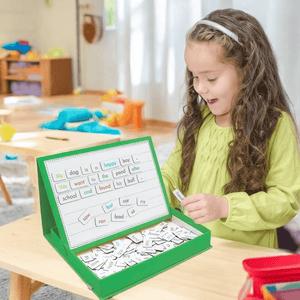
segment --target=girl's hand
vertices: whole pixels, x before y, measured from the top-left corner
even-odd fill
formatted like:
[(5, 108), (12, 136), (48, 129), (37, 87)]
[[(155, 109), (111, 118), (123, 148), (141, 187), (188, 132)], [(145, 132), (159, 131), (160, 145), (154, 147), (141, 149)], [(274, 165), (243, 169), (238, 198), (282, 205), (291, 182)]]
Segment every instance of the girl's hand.
[(216, 220), (220, 218), (227, 218), (229, 209), (229, 205), (227, 199), (222, 197), (218, 197), (211, 194), (205, 193), (197, 194), (191, 195), (185, 198), (180, 204), (187, 210), (189, 217), (193, 219), (195, 223), (205, 223), (210, 222)]

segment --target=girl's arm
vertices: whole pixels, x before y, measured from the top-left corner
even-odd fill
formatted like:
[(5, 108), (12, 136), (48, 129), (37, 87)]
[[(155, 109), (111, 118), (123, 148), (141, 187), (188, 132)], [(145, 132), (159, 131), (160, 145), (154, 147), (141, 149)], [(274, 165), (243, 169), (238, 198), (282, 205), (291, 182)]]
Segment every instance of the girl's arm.
[(283, 112), (280, 118), (270, 141), (269, 149), (270, 169), (266, 179), (266, 183), (268, 187), (267, 192), (259, 192), (250, 196), (244, 192), (231, 193), (223, 196), (229, 202), (229, 210), (228, 217), (220, 220), (226, 225), (231, 228), (245, 231), (249, 231), (271, 229), (277, 228), (286, 224), (296, 215), (299, 209), (300, 195), (300, 163), (299, 152), (294, 127), (290, 117), (287, 113)]

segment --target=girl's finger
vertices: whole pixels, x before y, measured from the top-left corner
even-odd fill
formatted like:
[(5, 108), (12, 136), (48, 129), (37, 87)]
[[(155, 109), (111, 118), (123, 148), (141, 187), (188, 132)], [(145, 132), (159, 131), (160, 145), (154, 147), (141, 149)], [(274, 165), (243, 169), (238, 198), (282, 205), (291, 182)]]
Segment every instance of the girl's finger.
[(188, 196), (180, 203), (184, 206), (186, 206), (186, 205), (200, 201), (202, 197), (200, 196), (203, 194), (196, 194)]
[(200, 201), (192, 203), (191, 203), (185, 206), (183, 205), (185, 209), (189, 212), (197, 211), (203, 209), (203, 207)]
[(206, 214), (205, 210), (198, 210), (194, 211), (188, 212), (189, 217), (193, 219), (194, 220), (200, 218), (202, 218), (206, 216)]
[(194, 219), (194, 222), (198, 224), (201, 224), (209, 222), (208, 218), (203, 216), (204, 217), (201, 217)]

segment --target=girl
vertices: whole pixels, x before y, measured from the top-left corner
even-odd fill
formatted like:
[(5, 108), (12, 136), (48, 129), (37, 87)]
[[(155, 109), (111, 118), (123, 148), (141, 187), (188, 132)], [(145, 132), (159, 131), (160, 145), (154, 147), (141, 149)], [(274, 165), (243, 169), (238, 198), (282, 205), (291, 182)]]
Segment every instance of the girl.
[(188, 32), (186, 39), (185, 59), (187, 66), (186, 76), (187, 88), (186, 104), (184, 108), (184, 115), (178, 125), (178, 140), (171, 156), (161, 170), (172, 207), (179, 208), (179, 203), (171, 192), (179, 187), (186, 197), (181, 203), (185, 213), (197, 223), (201, 223), (211, 230), (212, 236), (263, 246), (277, 248), (278, 244), (276, 228), (280, 227), (289, 222), (298, 213), (300, 194), (300, 164), (296, 124), (289, 108), (288, 100), (279, 78), (276, 61), (269, 42), (262, 28), (256, 19), (242, 11), (227, 9), (215, 11), (199, 22)]

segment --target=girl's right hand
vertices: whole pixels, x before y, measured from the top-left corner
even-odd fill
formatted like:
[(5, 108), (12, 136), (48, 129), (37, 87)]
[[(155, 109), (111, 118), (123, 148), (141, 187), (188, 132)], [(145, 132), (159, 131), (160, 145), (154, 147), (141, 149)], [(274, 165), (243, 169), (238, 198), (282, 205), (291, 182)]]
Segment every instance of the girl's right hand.
[(195, 221), (193, 222), (201, 224), (209, 222), (214, 221), (221, 218), (228, 218), (229, 206), (227, 199), (223, 197), (219, 197), (211, 194), (206, 193), (202, 193), (198, 194), (191, 195), (185, 198), (181, 203), (181, 204), (185, 209), (188, 213), (189, 217)]

